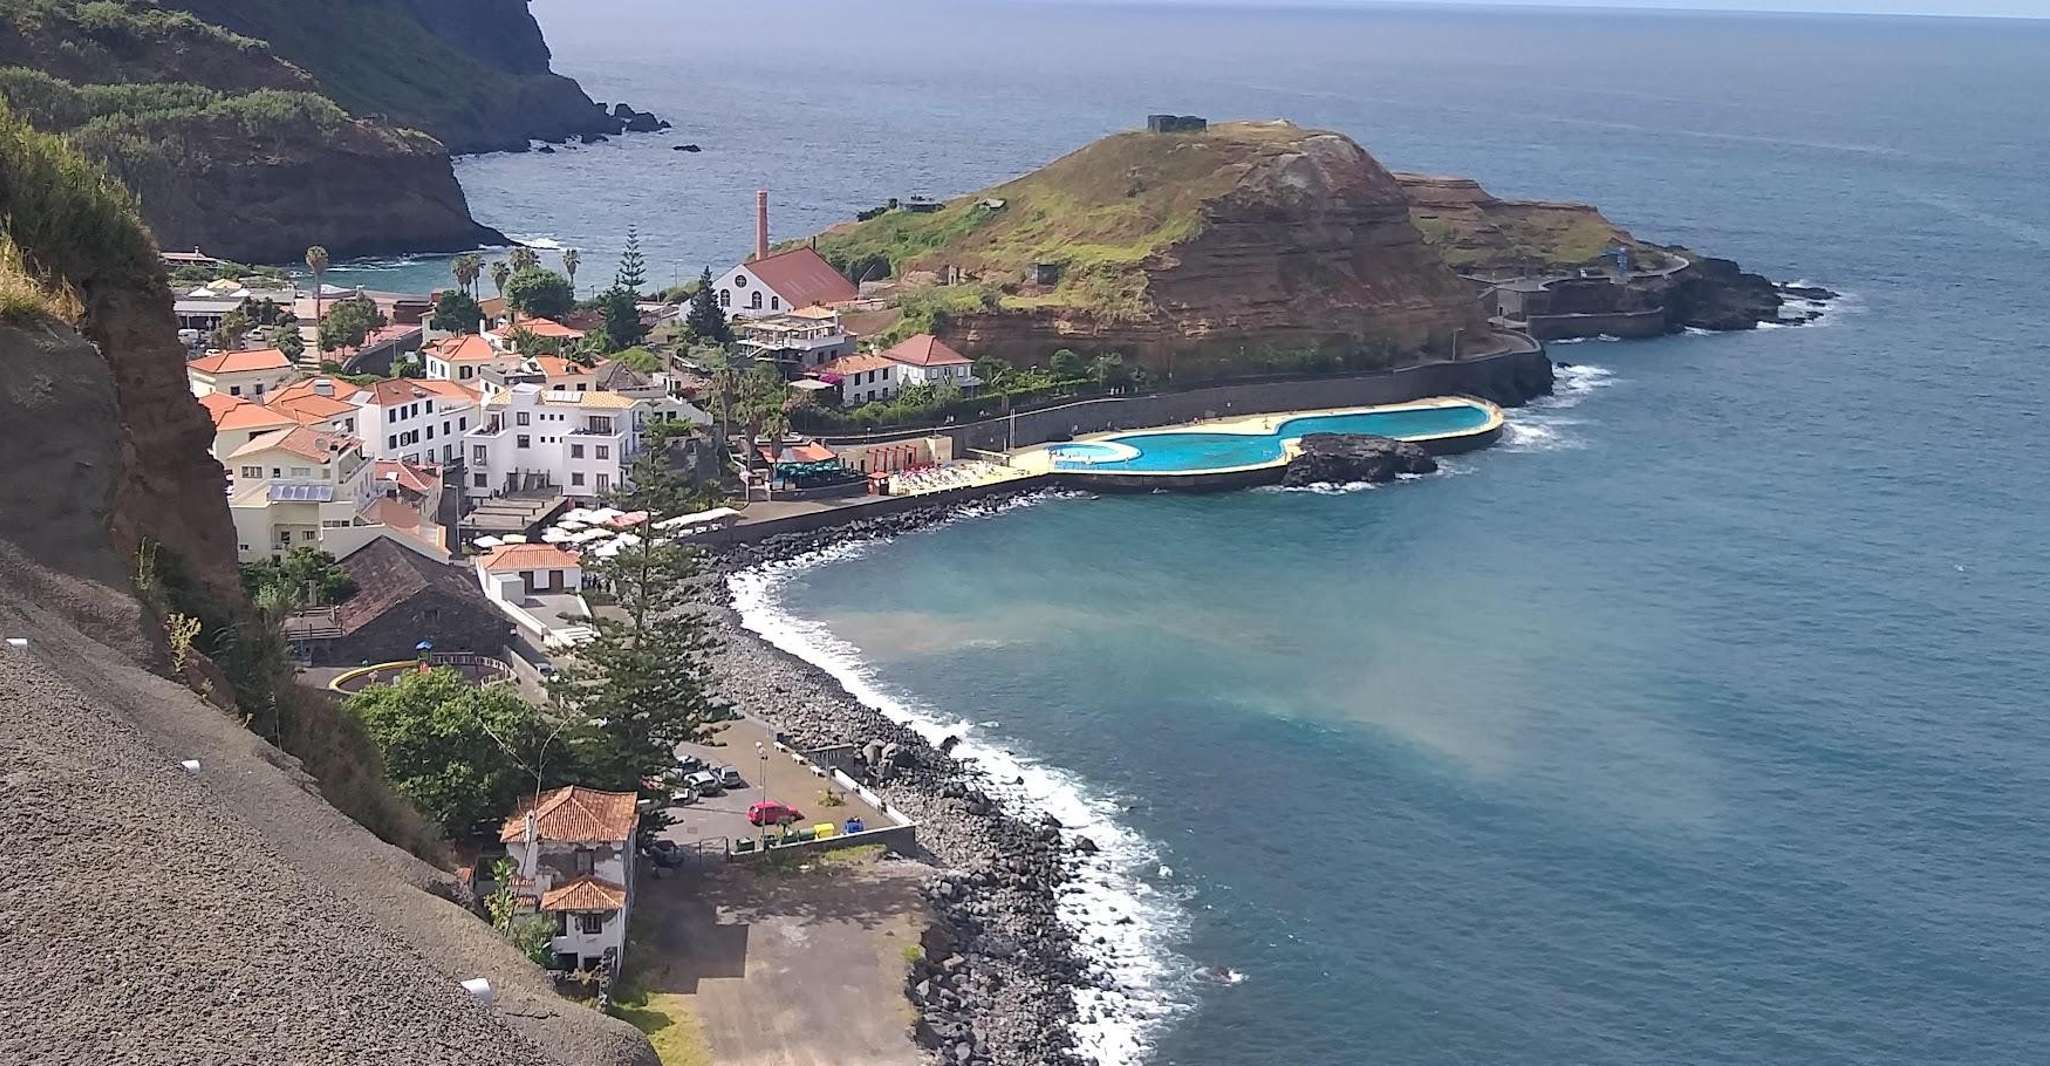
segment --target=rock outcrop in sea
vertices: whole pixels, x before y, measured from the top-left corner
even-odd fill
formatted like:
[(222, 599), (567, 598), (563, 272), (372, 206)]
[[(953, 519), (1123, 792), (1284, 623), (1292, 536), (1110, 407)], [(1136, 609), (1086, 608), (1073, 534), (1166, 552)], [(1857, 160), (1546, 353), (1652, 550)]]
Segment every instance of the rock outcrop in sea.
[(1286, 468), (1283, 484), (1289, 487), (1329, 484), (1383, 483), (1405, 474), (1427, 474), (1439, 469), (1436, 460), (1419, 444), (1366, 434), (1315, 433), (1301, 437), (1300, 450)]

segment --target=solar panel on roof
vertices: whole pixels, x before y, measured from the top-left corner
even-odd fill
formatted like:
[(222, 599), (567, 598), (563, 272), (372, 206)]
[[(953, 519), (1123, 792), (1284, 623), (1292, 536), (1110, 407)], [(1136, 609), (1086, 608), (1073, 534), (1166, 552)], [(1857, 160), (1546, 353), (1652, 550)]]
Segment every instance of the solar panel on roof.
[(274, 502), (331, 502), (334, 497), (334, 487), (330, 485), (304, 484), (271, 484), (268, 489), (268, 499)]

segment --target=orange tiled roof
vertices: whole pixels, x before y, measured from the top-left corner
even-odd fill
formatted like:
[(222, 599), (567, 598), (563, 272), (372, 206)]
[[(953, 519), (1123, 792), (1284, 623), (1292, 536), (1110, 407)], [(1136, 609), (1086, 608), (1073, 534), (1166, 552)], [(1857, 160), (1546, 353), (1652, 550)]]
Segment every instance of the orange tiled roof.
[(626, 907), (626, 890), (621, 886), (585, 874), (542, 895), (539, 910), (550, 912), (567, 911), (620, 911)]
[(245, 399), (220, 393), (210, 393), (199, 401), (206, 410), (217, 432), (287, 427), (294, 421)]
[(488, 572), (540, 569), (571, 568), (580, 566), (577, 555), (553, 544), (524, 543), (499, 546), (481, 560), (482, 568)]
[(892, 367), (893, 361), (879, 354), (863, 353), (841, 357), (817, 368), (819, 372), (847, 375)]
[(591, 373), (590, 369), (560, 356), (542, 355), (534, 357), (532, 361), (543, 374), (549, 377), (574, 376), (585, 376)]
[(266, 348), (225, 352), (199, 358), (188, 363), (188, 369), (207, 374), (214, 374), (292, 369), (293, 363), (277, 348)]
[[(625, 841), (637, 825), (637, 792), (609, 792), (571, 785), (543, 794), (532, 808), (536, 815), (536, 838), (541, 841), (572, 842)], [(503, 822), (500, 842), (509, 843), (524, 840), (526, 807)]]
[[(339, 377), (323, 375), (292, 383), (272, 393), (270, 401), (274, 403), (280, 399), (289, 399), (309, 395), (345, 401), (350, 399), (362, 390), (360, 386)], [(324, 387), (328, 395), (321, 394)]]
[(323, 396), (309, 392), (272, 399), (268, 406), (271, 410), (304, 426), (323, 422), (338, 416), (354, 413), (356, 409), (352, 404), (329, 396)]
[(458, 382), (442, 379), (414, 379), (416, 384), (449, 400), (475, 404), (479, 398), (477, 391)]
[(303, 426), (278, 430), (254, 437), (232, 455), (239, 456), (276, 448), (322, 463), (329, 462), (337, 455), (361, 444), (356, 438), (342, 434), (319, 431)]
[(880, 354), (884, 357), (894, 361), (924, 367), (955, 364), (970, 364), (972, 361), (931, 334), (922, 333), (910, 337)]
[(529, 331), (539, 337), (547, 339), (578, 339), (584, 336), (584, 332), (562, 324), (550, 319), (537, 317), (524, 319), (492, 330), (492, 334), (503, 339), (522, 329)]
[(423, 494), (437, 489), (441, 481), (441, 474), (438, 468), (422, 466), (397, 460), (379, 459), (374, 462), (374, 478), (381, 483), (391, 483), (412, 492)]
[(434, 353), (444, 361), (456, 363), (493, 361), (503, 357), (502, 353), (481, 336), (474, 334), (465, 334), (444, 339), (437, 346)]

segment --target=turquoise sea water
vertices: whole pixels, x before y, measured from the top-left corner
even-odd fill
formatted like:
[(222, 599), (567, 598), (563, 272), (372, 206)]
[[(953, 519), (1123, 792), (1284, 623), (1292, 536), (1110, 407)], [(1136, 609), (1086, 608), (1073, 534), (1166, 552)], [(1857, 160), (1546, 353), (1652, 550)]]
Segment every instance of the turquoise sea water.
[(1117, 449), (1086, 442), (1062, 446), (1056, 450), (1056, 465), (1065, 469), (1155, 472), (1215, 470), (1277, 462), (1282, 456), (1285, 442), (1314, 433), (1372, 434), (1408, 441), (1478, 429), (1487, 423), (1491, 414), (1481, 406), (1464, 406), (1312, 416), (1291, 419), (1278, 426), (1272, 434), (1208, 432), (1201, 431), (1127, 434), (1107, 438)]
[(1478, 176), (1497, 194), (1591, 199), (1645, 238), (1676, 241), (1851, 294), (1819, 327), (1565, 347), (1562, 397), (1513, 414), (1504, 442), (1430, 477), (1366, 491), (1057, 499), (917, 535), (759, 584), (754, 616), (903, 711), (956, 724), (1019, 788), (1115, 846), (1085, 893), (1132, 1006), (1172, 1004), (1134, 1051), (1107, 1022), (1091, 1031), (1108, 1060), (1222, 1066), (1252, 1063), (2021, 1063), (2050, 1061), (2050, 696), (2050, 465), (2042, 441), (2050, 392), (2047, 28), (2043, 24), (1568, 11), (939, 4), (727, 6), (539, 0), (561, 66), (599, 94), (669, 113), (701, 156), (632, 138), (550, 157), (487, 157), (460, 169), (486, 222), (581, 245), (600, 264), (635, 220), (666, 275), (743, 252), (753, 187), (775, 189), (779, 232), (804, 233), (891, 195), (954, 193), (1021, 171), (1151, 110), (1295, 119), (1351, 132), (1389, 165)]

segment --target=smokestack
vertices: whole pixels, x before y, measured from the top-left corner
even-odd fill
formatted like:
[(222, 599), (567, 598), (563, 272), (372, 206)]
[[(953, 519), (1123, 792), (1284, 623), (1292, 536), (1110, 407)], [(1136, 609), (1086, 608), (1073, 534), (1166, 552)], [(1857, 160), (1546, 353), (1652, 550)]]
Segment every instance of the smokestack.
[(767, 258), (769, 253), (768, 191), (764, 189), (756, 191), (756, 238), (754, 259), (758, 260)]

